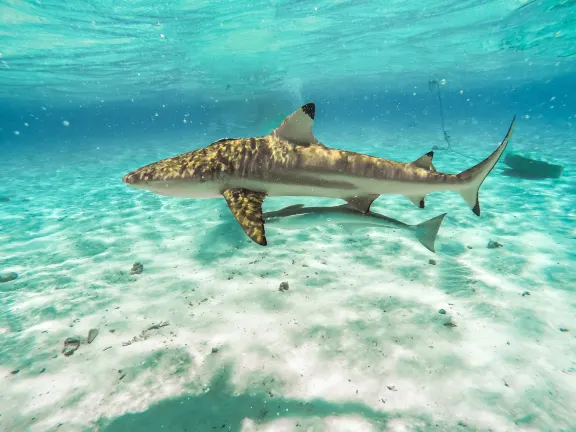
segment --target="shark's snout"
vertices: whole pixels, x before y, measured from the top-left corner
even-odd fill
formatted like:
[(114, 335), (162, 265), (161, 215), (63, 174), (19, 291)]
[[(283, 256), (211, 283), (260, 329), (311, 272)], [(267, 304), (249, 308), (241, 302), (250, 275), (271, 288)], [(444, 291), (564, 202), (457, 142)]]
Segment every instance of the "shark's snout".
[(138, 170), (127, 173), (124, 175), (122, 179), (124, 183), (135, 187), (139, 187), (143, 186), (149, 182), (150, 176)]
[(126, 174), (125, 174), (122, 179), (123, 182), (127, 184), (132, 185), (138, 182), (138, 180), (136, 176), (135, 176), (133, 172), (131, 172)]

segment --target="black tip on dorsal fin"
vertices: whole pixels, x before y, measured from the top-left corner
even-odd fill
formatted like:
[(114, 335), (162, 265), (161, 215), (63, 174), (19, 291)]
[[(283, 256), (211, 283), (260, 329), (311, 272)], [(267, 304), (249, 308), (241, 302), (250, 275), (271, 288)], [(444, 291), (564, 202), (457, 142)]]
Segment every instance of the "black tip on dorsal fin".
[(427, 155), (428, 157), (433, 158), (434, 154), (433, 150), (432, 152), (431, 150), (430, 152), (426, 153), (426, 157)]
[(312, 129), (314, 123), (315, 111), (315, 103), (307, 103), (285, 118), (283, 122), (275, 129), (270, 134), (298, 145), (308, 146), (311, 145), (319, 145), (318, 141), (314, 136)]
[(304, 105), (301, 108), (305, 114), (307, 114), (313, 121), (315, 117), (315, 104), (313, 103), (308, 103)]

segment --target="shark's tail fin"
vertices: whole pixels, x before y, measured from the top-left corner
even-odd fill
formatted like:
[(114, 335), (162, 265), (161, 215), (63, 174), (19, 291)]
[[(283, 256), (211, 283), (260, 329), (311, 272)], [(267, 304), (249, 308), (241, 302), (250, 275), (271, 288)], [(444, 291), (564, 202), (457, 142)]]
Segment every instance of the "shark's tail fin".
[(511, 137), (515, 120), (515, 115), (503, 141), (493, 153), (480, 163), (464, 171), (457, 175), (462, 182), (462, 187), (458, 190), (473, 212), (480, 217), (479, 189), (485, 179), (492, 170), (505, 150)]
[(424, 247), (433, 252), (435, 252), (435, 242), (438, 231), (443, 220), (446, 214), (445, 213), (438, 216), (419, 224), (415, 225), (415, 235)]

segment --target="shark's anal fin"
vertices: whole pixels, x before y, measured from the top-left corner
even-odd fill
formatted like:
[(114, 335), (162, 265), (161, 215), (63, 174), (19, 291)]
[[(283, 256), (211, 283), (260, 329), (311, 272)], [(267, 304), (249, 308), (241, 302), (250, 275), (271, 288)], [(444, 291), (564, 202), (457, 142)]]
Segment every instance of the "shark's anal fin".
[(425, 196), (407, 196), (409, 195), (405, 196), (414, 204), (418, 207), (421, 208), (425, 208)]
[(262, 213), (262, 205), (267, 193), (262, 192), (256, 192), (244, 189), (237, 188), (235, 189), (227, 189), (222, 193), (233, 215), (249, 238), (259, 245), (266, 246), (267, 242), (265, 235), (264, 225), (264, 221)]
[[(432, 162), (434, 154), (434, 152), (430, 151), (409, 164), (410, 165), (433, 172), (437, 172)], [(407, 196), (408, 199), (419, 208), (425, 208), (425, 196)]]
[(410, 164), (415, 166), (419, 168), (425, 169), (433, 172), (437, 172), (432, 162), (434, 154), (434, 152), (430, 151), (419, 158), (410, 163)]
[(291, 142), (295, 144), (307, 146), (320, 144), (314, 136), (312, 131), (315, 115), (315, 103), (307, 103), (287, 117), (284, 120), (277, 128), (269, 134), (273, 136)]
[(359, 211), (363, 213), (368, 213), (372, 204), (379, 196), (378, 194), (371, 194), (373, 195), (357, 196), (344, 199), (350, 206)]

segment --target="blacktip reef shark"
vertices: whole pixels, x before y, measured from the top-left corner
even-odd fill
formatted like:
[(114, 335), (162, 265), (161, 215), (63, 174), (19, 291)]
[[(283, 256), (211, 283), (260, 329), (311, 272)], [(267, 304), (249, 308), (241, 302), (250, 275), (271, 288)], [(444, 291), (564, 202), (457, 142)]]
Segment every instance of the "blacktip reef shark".
[(262, 209), (263, 200), (268, 196), (310, 196), (342, 199), (359, 211), (367, 214), (373, 201), (381, 194), (402, 194), (423, 209), (425, 196), (432, 192), (450, 190), (459, 192), (475, 214), (480, 216), (479, 188), (504, 152), (511, 136), (515, 117), (503, 141), (491, 155), (478, 164), (458, 174), (438, 173), (432, 164), (433, 151), (412, 162), (406, 163), (328, 147), (317, 140), (312, 131), (315, 114), (315, 103), (307, 103), (291, 114), (275, 129), (265, 136), (246, 138), (225, 138), (199, 149), (152, 163), (125, 175), (122, 180), (131, 186), (166, 196), (192, 198), (215, 198), (224, 197), (233, 215), (249, 238), (259, 245), (267, 246)]
[(324, 225), (332, 224), (341, 226), (347, 230), (352, 232), (363, 228), (378, 227), (396, 228), (410, 232), (419, 240), (422, 245), (432, 252), (435, 252), (435, 242), (438, 231), (446, 213), (440, 215), (419, 224), (411, 225), (381, 214), (370, 211), (363, 213), (347, 204), (332, 206), (307, 207), (303, 204), (295, 204), (279, 210), (263, 213), (264, 222), (268, 226), (287, 230), (304, 229)]

